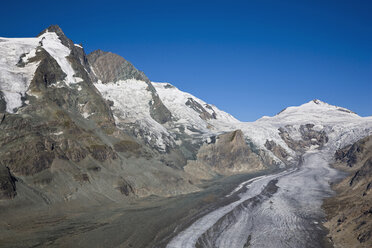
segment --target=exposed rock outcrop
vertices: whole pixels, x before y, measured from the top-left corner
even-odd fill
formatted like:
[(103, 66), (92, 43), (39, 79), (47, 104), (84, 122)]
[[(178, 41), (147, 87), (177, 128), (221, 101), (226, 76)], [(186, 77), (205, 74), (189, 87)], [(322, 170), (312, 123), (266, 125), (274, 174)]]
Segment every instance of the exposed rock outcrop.
[(0, 90), (0, 113), (4, 113), (6, 109), (6, 102), (4, 98), (3, 92)]
[[(279, 128), (279, 133), (281, 137), (292, 150), (302, 153), (308, 149), (312, 146), (316, 146), (319, 150), (328, 142), (328, 138), (326, 133), (323, 129), (319, 131), (314, 129), (314, 124), (308, 124), (304, 125), (301, 125), (297, 128), (289, 125)], [(299, 136), (299, 139), (294, 139), (293, 136)], [(293, 133), (297, 133), (300, 135), (290, 135)]]
[(267, 140), (265, 144), (265, 147), (270, 151), (284, 163), (286, 163), (288, 158), (289, 158), (289, 155), (285, 149), (271, 140)]
[[(197, 154), (196, 161), (189, 161), (185, 169), (187, 172), (195, 174), (197, 173), (201, 173), (200, 177), (208, 177), (208, 170), (211, 175), (217, 174), (226, 175), (230, 175), (235, 173), (252, 172), (262, 169), (266, 166), (258, 154), (253, 152), (246, 142), (243, 134), (241, 130), (237, 130), (229, 133), (222, 134), (212, 139), (210, 143), (206, 143), (202, 145)], [(201, 172), (203, 169), (204, 173)]]
[(334, 186), (337, 195), (325, 201), (324, 206), (329, 219), (325, 226), (331, 230), (329, 235), (335, 247), (363, 247), (367, 248), (372, 246), (372, 159), (372, 135), (359, 141), (336, 152), (335, 156), (336, 162), (334, 166), (342, 170), (347, 171), (350, 175)]
[(205, 108), (200, 104), (193, 99), (191, 98), (190, 97), (186, 103), (187, 107), (188, 106), (200, 114), (200, 118), (202, 118), (204, 120), (212, 119), (216, 119), (216, 115), (215, 113), (211, 114), (205, 110)]
[(16, 196), (16, 179), (10, 172), (9, 168), (8, 168), (2, 164), (0, 164), (0, 200), (3, 199), (10, 199)]

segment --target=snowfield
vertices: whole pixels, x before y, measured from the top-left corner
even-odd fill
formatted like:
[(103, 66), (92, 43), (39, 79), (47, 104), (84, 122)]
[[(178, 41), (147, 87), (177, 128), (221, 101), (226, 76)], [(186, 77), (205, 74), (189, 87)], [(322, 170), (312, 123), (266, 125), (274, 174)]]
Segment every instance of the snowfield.
[[(176, 125), (193, 128), (206, 133), (209, 133), (211, 128), (207, 127), (211, 125), (216, 129), (214, 130), (219, 130), (219, 123), (225, 123), (229, 124), (234, 123), (239, 123), (239, 121), (229, 114), (225, 112), (220, 110), (214, 105), (210, 105), (188, 93), (181, 91), (177, 88), (168, 83), (154, 83), (153, 81), (153, 85), (158, 93), (160, 98), (164, 104), (171, 112), (176, 118)], [(189, 99), (193, 99), (194, 101), (198, 103), (211, 115), (215, 114), (216, 119), (211, 119), (210, 121), (206, 121), (199, 117), (199, 113), (194, 110), (186, 105), (186, 103)]]
[(142, 131), (147, 133), (145, 136), (148, 142), (155, 141), (155, 145), (161, 150), (165, 152), (167, 144), (174, 142), (173, 137), (164, 126), (155, 121), (150, 114), (150, 105), (152, 101), (152, 97), (151, 93), (148, 89), (146, 82), (133, 79), (121, 80), (114, 83), (110, 83), (104, 84), (100, 82), (95, 83), (96, 87), (105, 99), (113, 101), (113, 105), (112, 108), (116, 124), (119, 128), (123, 125), (136, 123)]
[(272, 117), (264, 117), (254, 122), (246, 123), (240, 123), (237, 127), (242, 129), (244, 133), (263, 149), (264, 143), (268, 140), (273, 140), (291, 153), (290, 148), (285, 144), (279, 135), (278, 128), (282, 127), (291, 126), (291, 137), (296, 140), (301, 139), (299, 129), (300, 125), (313, 124), (316, 131), (325, 131), (329, 139), (326, 147), (335, 151), (368, 135), (372, 132), (372, 117), (361, 117), (354, 113), (346, 109), (328, 104), (319, 100), (314, 100), (300, 106), (290, 107), (278, 114)]
[(21, 107), (22, 105), (21, 97), (24, 96), (30, 84), (38, 65), (38, 62), (29, 63), (24, 67), (16, 66), (21, 59), (21, 55), (25, 54), (26, 56), (22, 58), (23, 62), (28, 62), (28, 60), (35, 56), (39, 40), (38, 38), (0, 38), (0, 90), (3, 92), (6, 103), (6, 112), (13, 113), (15, 109)]

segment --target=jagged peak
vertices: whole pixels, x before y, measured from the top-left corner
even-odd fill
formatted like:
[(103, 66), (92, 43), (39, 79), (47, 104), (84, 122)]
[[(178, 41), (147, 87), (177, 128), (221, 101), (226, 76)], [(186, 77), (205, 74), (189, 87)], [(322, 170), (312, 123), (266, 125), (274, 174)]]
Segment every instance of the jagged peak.
[(40, 37), (46, 33), (55, 33), (61, 41), (63, 45), (64, 45), (67, 47), (72, 48), (74, 44), (73, 43), (64, 33), (61, 28), (57, 25), (52, 25), (45, 29), (41, 32), (39, 34), (37, 37)]
[(59, 36), (65, 36), (65, 35), (61, 28), (57, 25), (52, 25), (50, 26), (42, 31), (42, 32), (39, 33), (38, 37), (42, 36), (45, 33), (49, 32), (53, 32), (57, 34)]
[(97, 49), (93, 51), (88, 55), (104, 55), (102, 54), (110, 53), (105, 51), (104, 51), (100, 49)]

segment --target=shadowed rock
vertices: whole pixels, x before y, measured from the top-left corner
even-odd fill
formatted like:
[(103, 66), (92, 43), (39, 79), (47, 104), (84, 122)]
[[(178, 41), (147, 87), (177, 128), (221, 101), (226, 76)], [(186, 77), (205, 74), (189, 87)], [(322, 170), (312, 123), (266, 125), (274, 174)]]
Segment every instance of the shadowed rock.
[(15, 181), (16, 183), (16, 178), (11, 175), (9, 168), (8, 168), (2, 164), (0, 164), (0, 199), (10, 199), (16, 196), (16, 186)]

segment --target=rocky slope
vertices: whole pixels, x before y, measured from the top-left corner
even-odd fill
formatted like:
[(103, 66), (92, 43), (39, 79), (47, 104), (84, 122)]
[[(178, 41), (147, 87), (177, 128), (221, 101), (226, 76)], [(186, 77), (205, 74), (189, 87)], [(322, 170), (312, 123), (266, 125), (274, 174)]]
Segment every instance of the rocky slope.
[(329, 221), (325, 224), (330, 230), (330, 237), (334, 243), (334, 247), (371, 247), (372, 245), (372, 163), (372, 135), (365, 138), (336, 152), (335, 157), (336, 161), (334, 165), (337, 168), (347, 172), (350, 175), (334, 186), (334, 188), (338, 194), (335, 197), (325, 200), (324, 207), (329, 217)]

